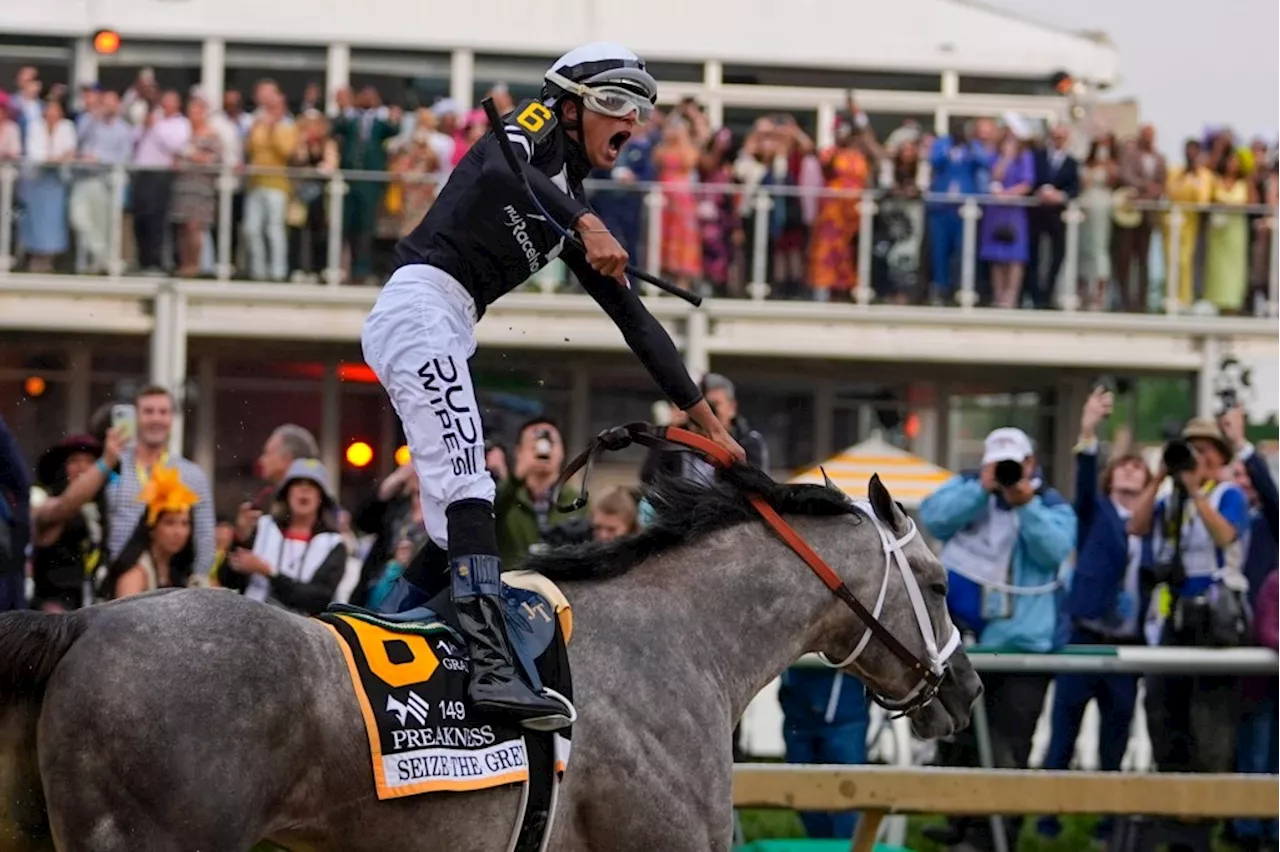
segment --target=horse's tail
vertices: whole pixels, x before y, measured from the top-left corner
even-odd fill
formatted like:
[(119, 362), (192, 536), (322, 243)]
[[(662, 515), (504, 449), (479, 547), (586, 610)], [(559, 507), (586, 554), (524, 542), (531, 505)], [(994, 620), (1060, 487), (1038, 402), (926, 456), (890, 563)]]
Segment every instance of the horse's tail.
[(81, 613), (54, 614), (23, 610), (0, 613), (0, 699), (27, 698), (40, 698), (48, 681), (62, 658), (87, 628), (86, 620)]

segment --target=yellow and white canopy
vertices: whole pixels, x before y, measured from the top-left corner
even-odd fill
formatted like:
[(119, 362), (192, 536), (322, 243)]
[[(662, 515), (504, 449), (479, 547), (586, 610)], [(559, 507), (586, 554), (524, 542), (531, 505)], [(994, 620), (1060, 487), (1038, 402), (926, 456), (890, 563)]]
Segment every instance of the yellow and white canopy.
[(954, 475), (949, 471), (915, 456), (886, 442), (877, 435), (846, 449), (818, 465), (796, 474), (789, 482), (823, 484), (822, 468), (834, 483), (844, 492), (855, 499), (866, 499), (868, 482), (873, 474), (877, 474), (895, 499), (908, 509), (918, 507), (921, 501)]

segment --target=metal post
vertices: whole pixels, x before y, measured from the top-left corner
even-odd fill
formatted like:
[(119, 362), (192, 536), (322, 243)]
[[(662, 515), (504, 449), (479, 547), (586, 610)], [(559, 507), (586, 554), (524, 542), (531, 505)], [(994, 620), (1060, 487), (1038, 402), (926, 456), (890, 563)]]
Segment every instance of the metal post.
[[(973, 722), (981, 766), (985, 768), (994, 768), (994, 760), (988, 719), (984, 697), (980, 695), (974, 703), (972, 710)], [(995, 852), (1009, 852), (1003, 816), (994, 813), (990, 818), (991, 833)]]
[(169, 301), (169, 309), (171, 314), (168, 344), (168, 380), (166, 385), (174, 395), (175, 402), (169, 448), (171, 455), (184, 455), (187, 365), (187, 298), (184, 292), (176, 286), (172, 286), (172, 295)]
[(874, 218), (878, 210), (875, 198), (869, 191), (864, 191), (859, 201), (860, 217), (858, 240), (858, 253), (857, 270), (858, 280), (855, 297), (858, 304), (864, 306), (869, 305), (873, 296), (872, 278), (872, 256), (874, 249)]
[(238, 180), (229, 163), (223, 165), (216, 184), (219, 195), (216, 244), (217, 252), (215, 265), (217, 281), (227, 281), (232, 276), (233, 213), (234, 193)]
[[(647, 191), (644, 202), (647, 209), (646, 218), (646, 231), (645, 262), (649, 270), (661, 270), (662, 258), (662, 211), (667, 201), (661, 189), (656, 186)], [(647, 293), (651, 290), (651, 285), (645, 284), (641, 291)]]
[(82, 431), (89, 418), (90, 413), (91, 393), (90, 381), (91, 377), (92, 351), (88, 344), (78, 343), (67, 348), (69, 378), (67, 415), (66, 422), (68, 434)]
[(1206, 335), (1203, 339), (1201, 350), (1201, 365), (1197, 373), (1196, 392), (1196, 417), (1213, 417), (1217, 397), (1213, 381), (1221, 369), (1222, 355), (1222, 339), (1216, 336)]
[[(1280, 311), (1280, 271), (1278, 267), (1280, 263), (1280, 220), (1275, 211), (1271, 211), (1269, 217), (1272, 223), (1271, 232), (1271, 242), (1269, 260), (1268, 315), (1275, 318)], [(0, 257), (1, 264), (4, 257)]]
[(14, 192), (18, 174), (18, 168), (11, 164), (2, 164), (0, 168), (0, 272), (7, 272), (13, 268), (13, 262), (11, 236), (13, 232)]
[(172, 283), (166, 279), (158, 284), (153, 303), (153, 325), (150, 343), (150, 383), (168, 388), (168, 360), (173, 316), (171, 306), (173, 295)]
[(340, 387), (336, 363), (326, 361), (321, 386), (322, 406), (319, 442), (322, 462), (330, 473), (333, 480), (332, 485), (340, 490), (341, 484), (340, 446), (341, 412)]
[(1062, 214), (1062, 219), (1065, 224), (1064, 260), (1061, 272), (1062, 282), (1052, 282), (1058, 285), (1058, 301), (1061, 309), (1068, 312), (1076, 311), (1081, 304), (1078, 291), (1079, 263), (1078, 259), (1080, 230), (1084, 217), (1077, 200), (1071, 200)]
[(1180, 237), (1184, 222), (1184, 214), (1180, 205), (1174, 205), (1169, 214), (1169, 237), (1168, 244), (1165, 248), (1166, 262), (1166, 277), (1165, 310), (1170, 315), (1175, 315), (1184, 307), (1180, 303), (1180, 280), (1181, 274), (1180, 251)]
[(329, 201), (329, 211), (327, 257), (327, 266), (324, 274), (326, 282), (331, 286), (337, 286), (341, 283), (342, 273), (343, 230), (344, 196), (347, 190), (346, 183), (341, 172), (335, 172), (328, 183)]
[(123, 165), (119, 164), (112, 167), (110, 178), (112, 201), (112, 207), (108, 225), (108, 250), (107, 273), (112, 280), (117, 279), (124, 273), (126, 265), (123, 256), (124, 234), (124, 216), (125, 198), (128, 181), (128, 173)]
[(755, 210), (753, 226), (753, 251), (751, 261), (751, 281), (749, 289), (752, 298), (756, 300), (764, 300), (768, 294), (770, 288), (767, 282), (768, 270), (769, 215), (773, 205), (771, 197), (761, 189), (752, 202)]
[(962, 221), (962, 247), (961, 288), (959, 296), (960, 306), (964, 309), (972, 309), (977, 303), (978, 299), (976, 291), (977, 235), (977, 222), (982, 216), (982, 210), (975, 199), (969, 198), (962, 203), (960, 214)]
[(216, 400), (217, 366), (216, 358), (211, 355), (204, 355), (198, 360), (196, 387), (198, 391), (196, 419), (196, 435), (194, 460), (209, 478), (211, 488), (216, 488)]
[(685, 327), (684, 358), (690, 376), (696, 381), (701, 381), (702, 377), (710, 371), (709, 354), (707, 343), (709, 332), (708, 316), (704, 310), (694, 309), (687, 315)]

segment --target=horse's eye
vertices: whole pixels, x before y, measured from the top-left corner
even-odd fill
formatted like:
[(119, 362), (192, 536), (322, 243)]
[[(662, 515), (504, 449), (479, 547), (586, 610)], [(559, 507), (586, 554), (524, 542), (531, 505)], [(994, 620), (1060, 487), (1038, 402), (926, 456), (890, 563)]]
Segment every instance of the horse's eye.
[(936, 594), (945, 597), (947, 593), (947, 588), (945, 583), (935, 583), (930, 585), (930, 590)]

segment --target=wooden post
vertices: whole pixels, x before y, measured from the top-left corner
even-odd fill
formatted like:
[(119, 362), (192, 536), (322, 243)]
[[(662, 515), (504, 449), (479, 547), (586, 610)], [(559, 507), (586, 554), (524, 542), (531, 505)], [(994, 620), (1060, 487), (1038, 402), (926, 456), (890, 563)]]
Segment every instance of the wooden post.
[(862, 812), (853, 839), (851, 848), (853, 852), (873, 852), (880, 825), (888, 811), (881, 809), (863, 810)]

